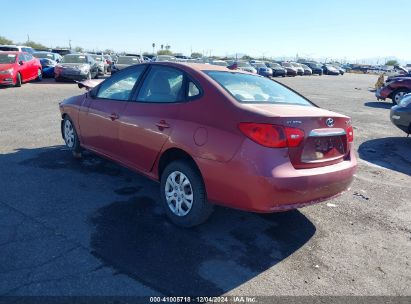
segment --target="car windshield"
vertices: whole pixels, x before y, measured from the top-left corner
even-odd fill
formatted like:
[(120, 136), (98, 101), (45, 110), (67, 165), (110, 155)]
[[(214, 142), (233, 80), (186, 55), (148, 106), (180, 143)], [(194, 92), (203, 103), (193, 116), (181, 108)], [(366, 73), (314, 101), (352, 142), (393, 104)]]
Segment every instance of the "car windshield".
[(119, 57), (117, 61), (118, 64), (135, 64), (139, 63), (139, 59), (136, 57)]
[(39, 53), (34, 53), (33, 56), (37, 58), (51, 58), (52, 60), (53, 56), (53, 55), (49, 53), (43, 53), (37, 52)]
[(61, 61), (61, 63), (87, 63), (87, 57), (84, 55), (65, 55)]
[(280, 67), (282, 66), (277, 63), (269, 63), (269, 66), (272, 68), (282, 68)]
[(0, 51), (18, 51), (20, 50), (16, 47), (0, 46)]
[(17, 55), (13, 54), (1, 54), (0, 52), (0, 64), (7, 64), (14, 63), (16, 60)]
[(267, 66), (265, 64), (261, 63), (254, 63), (254, 66), (260, 68), (267, 68)]
[(301, 67), (301, 65), (297, 63), (292, 63), (290, 64), (294, 67)]
[(281, 64), (285, 67), (291, 67), (293, 66), (289, 63), (285, 62)]
[(245, 62), (237, 62), (237, 66), (240, 67), (251, 67), (251, 65), (249, 63)]
[(215, 71), (206, 71), (204, 72), (217, 82), (237, 100), (241, 103), (264, 104), (288, 104), (308, 106), (313, 106), (310, 102), (302, 97), (276, 82), (260, 76), (233, 72)]

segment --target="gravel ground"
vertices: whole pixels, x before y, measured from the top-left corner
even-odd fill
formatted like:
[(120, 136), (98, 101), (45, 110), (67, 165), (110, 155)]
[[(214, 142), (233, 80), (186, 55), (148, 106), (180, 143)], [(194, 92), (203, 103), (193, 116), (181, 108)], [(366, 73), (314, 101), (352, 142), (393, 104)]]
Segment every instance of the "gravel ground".
[(82, 160), (75, 160), (64, 147), (60, 134), (58, 102), (65, 98), (83, 92), (73, 83), (56, 83), (51, 80), (26, 84), (21, 88), (0, 89), (0, 295), (223, 295), (411, 295), (411, 202), (409, 196), (411, 188), (411, 141), (389, 121), (389, 102), (378, 102), (368, 89), (375, 83), (377, 76), (348, 74), (342, 76), (317, 76), (277, 79), (309, 98), (320, 106), (351, 116), (355, 127), (355, 144), (360, 165), (351, 190), (330, 201), (291, 212), (263, 215), (253, 214), (222, 208), (217, 209), (210, 221), (197, 228), (186, 230), (175, 227), (166, 220), (159, 204), (159, 185), (137, 174), (91, 154), (86, 154)]

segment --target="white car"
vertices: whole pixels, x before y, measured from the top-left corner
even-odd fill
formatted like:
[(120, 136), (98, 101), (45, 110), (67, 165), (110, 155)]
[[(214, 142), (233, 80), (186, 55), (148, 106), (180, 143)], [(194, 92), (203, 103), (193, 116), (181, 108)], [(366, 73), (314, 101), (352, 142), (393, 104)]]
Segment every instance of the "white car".
[(159, 55), (155, 57), (154, 57), (152, 61), (159, 62), (164, 62), (168, 61), (169, 62), (177, 62), (177, 60), (174, 56), (166, 55)]
[(257, 74), (257, 70), (251, 65), (248, 62), (244, 61), (237, 61), (237, 69), (240, 70), (249, 72), (255, 74)]
[(10, 45), (0, 45), (0, 51), (11, 51), (26, 52), (32, 54), (34, 53), (34, 49), (28, 46), (24, 46)]

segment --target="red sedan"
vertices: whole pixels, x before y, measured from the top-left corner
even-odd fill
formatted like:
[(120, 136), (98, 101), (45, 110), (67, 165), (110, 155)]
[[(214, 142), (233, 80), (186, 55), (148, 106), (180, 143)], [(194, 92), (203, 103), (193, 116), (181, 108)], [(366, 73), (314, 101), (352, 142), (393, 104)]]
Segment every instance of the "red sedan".
[(24, 83), (33, 80), (42, 81), (42, 68), (41, 64), (39, 60), (28, 53), (22, 52), (0, 52), (0, 85), (13, 85), (19, 87)]
[(79, 153), (82, 148), (87, 149), (137, 171), (161, 183), (161, 197), (167, 215), (175, 224), (186, 227), (202, 223), (210, 215), (215, 204), (256, 212), (271, 212), (288, 210), (319, 202), (337, 195), (346, 190), (352, 181), (357, 164), (353, 147), (353, 129), (349, 117), (322, 109), (297, 93), (272, 80), (245, 72), (230, 70), (224, 67), (209, 65), (162, 62), (135, 65), (122, 70), (99, 84), (85, 94), (69, 98), (60, 103), (62, 118), (61, 131), (66, 144), (73, 152)]

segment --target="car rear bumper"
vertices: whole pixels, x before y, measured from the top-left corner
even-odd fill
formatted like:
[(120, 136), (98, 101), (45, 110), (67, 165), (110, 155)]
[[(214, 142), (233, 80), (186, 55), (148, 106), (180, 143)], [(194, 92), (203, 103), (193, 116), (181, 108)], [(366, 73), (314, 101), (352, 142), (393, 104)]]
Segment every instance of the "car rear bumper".
[(298, 208), (323, 201), (340, 194), (349, 188), (356, 170), (357, 164), (354, 153), (351, 151), (349, 159), (333, 165), (308, 169), (295, 169), (288, 158), (288, 149), (266, 149), (246, 139), (241, 149), (230, 162), (224, 163), (201, 159), (196, 160), (204, 177), (207, 193), (209, 200), (229, 207), (256, 212), (275, 212)]

